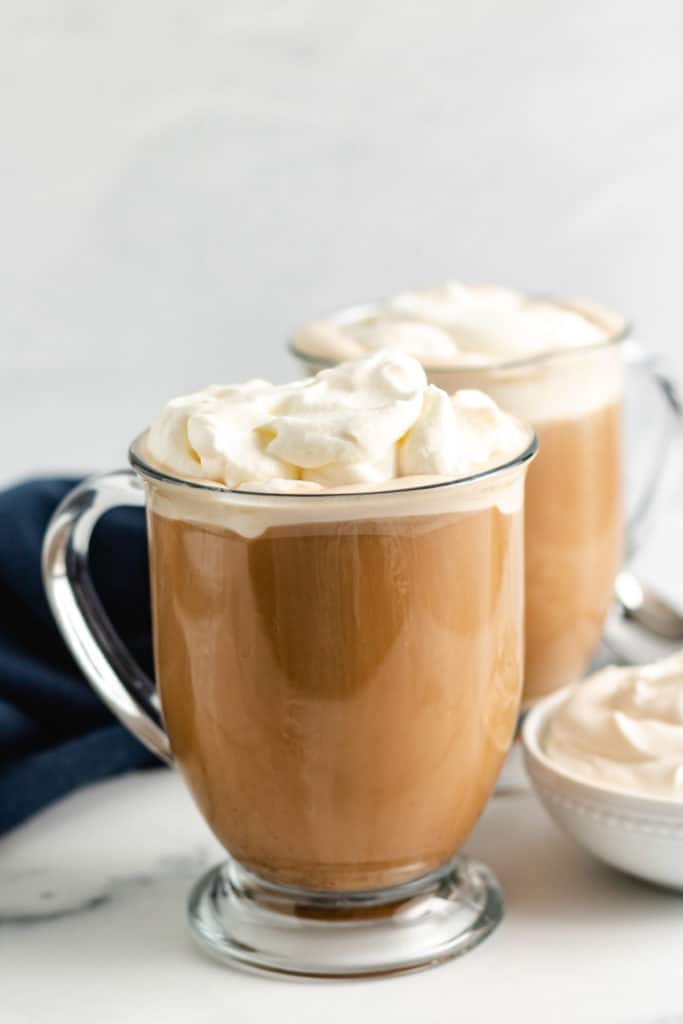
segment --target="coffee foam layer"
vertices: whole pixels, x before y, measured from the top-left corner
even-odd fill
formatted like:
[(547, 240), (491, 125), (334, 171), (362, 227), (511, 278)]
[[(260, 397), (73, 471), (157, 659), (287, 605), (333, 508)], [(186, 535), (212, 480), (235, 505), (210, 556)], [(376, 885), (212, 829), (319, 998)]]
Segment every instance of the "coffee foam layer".
[[(592, 349), (568, 352), (515, 367), (460, 367), (448, 369), (430, 369), (426, 371), (431, 382), (450, 395), (464, 389), (481, 390), (490, 396), (501, 409), (537, 426), (550, 421), (577, 419), (603, 408), (620, 402), (623, 396), (623, 365), (619, 343), (607, 343)], [(310, 371), (316, 368), (301, 356), (302, 365)]]
[(549, 422), (578, 419), (609, 406), (620, 403), (623, 397), (623, 363), (619, 344), (613, 343), (582, 352), (577, 351), (538, 361), (530, 365), (507, 369), (439, 370), (429, 371), (429, 377), (437, 386), (450, 393), (466, 387), (482, 389), (502, 408), (513, 415), (531, 422), (537, 427)]
[(524, 496), (524, 466), (517, 465), (471, 481), (447, 482), (441, 477), (407, 477), (385, 484), (384, 488), (371, 493), (363, 485), (349, 486), (335, 490), (311, 491), (304, 482), (283, 481), (281, 491), (277, 482), (269, 482), (268, 491), (249, 493), (243, 490), (195, 488), (148, 479), (148, 508), (157, 515), (207, 526), (214, 529), (229, 530), (247, 539), (259, 538), (270, 528), (308, 525), (314, 534), (316, 524), (345, 523), (373, 520), (374, 528), (382, 520), (409, 518), (415, 521), (411, 528), (420, 529), (420, 518), (427, 524), (430, 517), (474, 512), (496, 507), (502, 514), (511, 515), (522, 511)]

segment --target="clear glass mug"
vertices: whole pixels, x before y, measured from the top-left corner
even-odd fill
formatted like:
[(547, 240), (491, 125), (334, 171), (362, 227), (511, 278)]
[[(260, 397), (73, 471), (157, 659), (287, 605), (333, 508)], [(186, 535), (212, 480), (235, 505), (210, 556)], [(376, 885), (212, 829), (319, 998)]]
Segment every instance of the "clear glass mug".
[[(654, 506), (666, 454), (680, 426), (681, 410), (673, 382), (658, 371), (655, 361), (633, 342), (624, 340), (629, 330), (622, 317), (594, 305), (555, 303), (594, 320), (605, 331), (605, 340), (579, 349), (565, 349), (493, 366), (444, 368), (424, 367), (431, 382), (451, 393), (461, 388), (478, 388), (490, 394), (502, 408), (533, 424), (539, 438), (539, 454), (528, 475), (525, 518), (526, 568), (525, 705), (582, 677), (598, 644), (613, 597), (615, 580), (622, 564), (631, 557), (651, 526)], [(371, 319), (380, 306), (366, 305), (344, 310), (328, 319), (341, 326)], [(289, 348), (309, 374), (333, 363), (307, 354), (293, 343)]]
[[(224, 961), (279, 973), (318, 976), (376, 975), (414, 969), (460, 954), (485, 937), (502, 917), (502, 897), (491, 871), (457, 853), (492, 791), (515, 730), (521, 695), (523, 658), (523, 507), (525, 474), (538, 445), (530, 428), (527, 449), (511, 462), (464, 480), (374, 493), (284, 495), (239, 491), (168, 477), (145, 462), (143, 437), (130, 447), (131, 468), (91, 479), (69, 494), (51, 519), (43, 549), (44, 580), (51, 608), (73, 655), (98, 694), (126, 726), (160, 758), (179, 767), (200, 809), (230, 857), (195, 884), (189, 909), (192, 932), (205, 949)], [(95, 523), (105, 512), (120, 505), (145, 505), (148, 523), (156, 688), (123, 647), (94, 592), (88, 569), (88, 546)]]

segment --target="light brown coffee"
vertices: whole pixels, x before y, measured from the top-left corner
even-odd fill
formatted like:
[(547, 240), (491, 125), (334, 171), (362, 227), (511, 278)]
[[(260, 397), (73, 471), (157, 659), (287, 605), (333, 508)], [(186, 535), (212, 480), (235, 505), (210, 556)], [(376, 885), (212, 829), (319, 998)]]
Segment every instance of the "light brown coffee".
[(540, 445), (539, 456), (528, 472), (525, 523), (526, 553), (526, 644), (524, 700), (533, 700), (580, 677), (585, 670), (597, 644), (612, 597), (614, 579), (622, 558), (623, 528), (621, 469), (621, 408), (616, 403), (580, 417), (536, 424)]
[(163, 712), (174, 753), (199, 806), (220, 841), (239, 862), (269, 880), (321, 890), (359, 890), (394, 884), (422, 875), (450, 858), (470, 831), (492, 789), (515, 727), (522, 684), (522, 513), (487, 508), (450, 514), (277, 526), (252, 539), (216, 526), (150, 513), (155, 657)]

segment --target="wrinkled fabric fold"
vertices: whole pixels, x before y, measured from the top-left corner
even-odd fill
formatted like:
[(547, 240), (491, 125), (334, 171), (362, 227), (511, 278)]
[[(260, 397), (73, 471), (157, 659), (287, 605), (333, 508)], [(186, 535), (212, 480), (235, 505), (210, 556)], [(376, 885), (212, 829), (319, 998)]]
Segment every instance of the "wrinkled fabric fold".
[[(49, 518), (59, 502), (78, 481), (70, 478), (48, 478), (22, 482), (0, 494), (0, 833), (14, 827), (45, 806), (78, 787), (124, 772), (159, 764), (158, 760), (118, 724), (89, 686), (67, 650), (51, 614), (43, 588), (40, 565), (42, 541)], [(106, 610), (123, 639), (144, 669), (152, 673), (152, 657), (146, 529), (143, 509), (124, 508), (108, 513), (96, 528), (91, 545), (91, 566), (94, 583)]]

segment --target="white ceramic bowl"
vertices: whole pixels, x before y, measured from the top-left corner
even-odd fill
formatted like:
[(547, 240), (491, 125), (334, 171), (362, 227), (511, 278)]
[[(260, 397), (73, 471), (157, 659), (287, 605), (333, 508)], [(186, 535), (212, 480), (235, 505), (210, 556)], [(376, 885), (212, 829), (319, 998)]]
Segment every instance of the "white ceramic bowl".
[(544, 805), (555, 822), (580, 845), (603, 862), (630, 874), (660, 885), (683, 890), (683, 803), (659, 797), (638, 796), (585, 781), (555, 765), (544, 751), (545, 734), (550, 717), (569, 694), (570, 688), (566, 688), (537, 703), (528, 713), (523, 726), (522, 735), (527, 772)]

